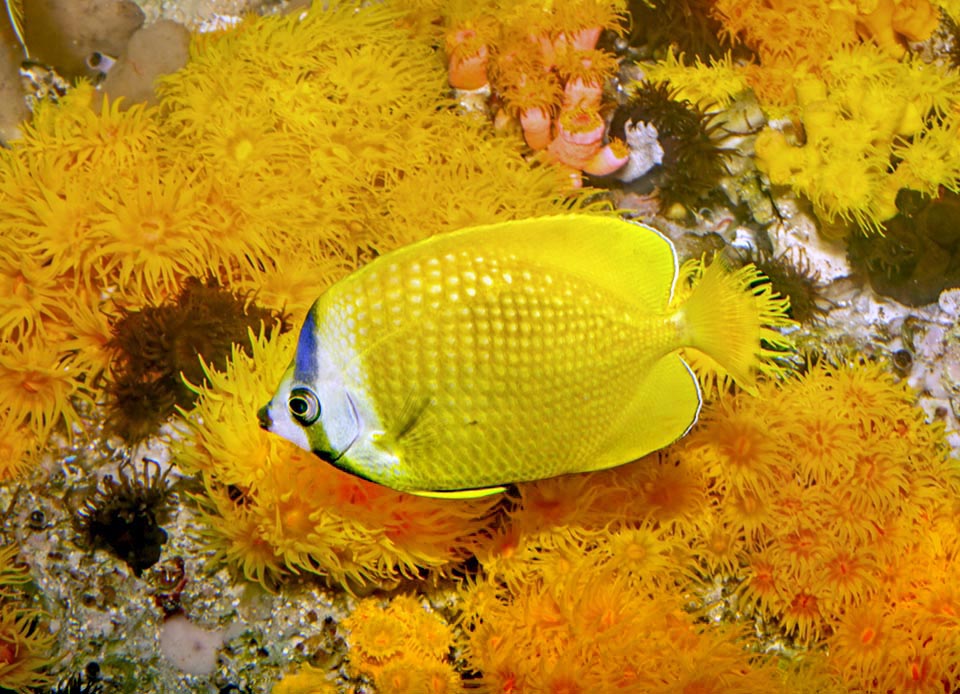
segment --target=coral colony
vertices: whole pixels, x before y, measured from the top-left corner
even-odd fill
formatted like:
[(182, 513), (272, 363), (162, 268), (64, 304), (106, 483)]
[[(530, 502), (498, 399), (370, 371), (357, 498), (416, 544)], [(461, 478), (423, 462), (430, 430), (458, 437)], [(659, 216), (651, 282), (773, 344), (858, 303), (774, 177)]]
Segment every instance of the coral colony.
[[(616, 692), (950, 692), (960, 689), (960, 539), (957, 395), (960, 391), (957, 196), (960, 192), (960, 87), (956, 0), (782, 0), (651, 0), (330, 2), (270, 16), (192, 17), (188, 60), (185, 27), (159, 25), (172, 39), (151, 42), (131, 4), (104, 0), (100, 10), (124, 18), (92, 52), (163, 76), (125, 91), (94, 83), (109, 64), (61, 51), (47, 34), (32, 53), (30, 109), (0, 109), (0, 436), (0, 690), (16, 692)], [(698, 424), (679, 442), (623, 467), (513, 485), (503, 494), (459, 501), (412, 496), (351, 476), (259, 428), (256, 411), (271, 395), (296, 349), (295, 325), (325, 288), (384, 253), (436, 233), (486, 223), (565, 213), (632, 216), (664, 231), (682, 251), (675, 303), (687, 297), (714, 255), (734, 269), (753, 259), (772, 281), (755, 287), (791, 298), (793, 314), (764, 333), (765, 368), (753, 392), (743, 391), (709, 357), (686, 349), (705, 396)], [(46, 19), (13, 11), (8, 34), (29, 47)], [(0, 103), (19, 101), (21, 55), (0, 68)]]

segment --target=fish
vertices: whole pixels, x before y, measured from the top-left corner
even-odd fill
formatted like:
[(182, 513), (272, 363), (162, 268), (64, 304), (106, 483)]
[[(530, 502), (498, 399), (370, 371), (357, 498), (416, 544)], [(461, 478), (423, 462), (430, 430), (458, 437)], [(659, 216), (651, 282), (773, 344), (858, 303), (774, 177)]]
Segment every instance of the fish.
[(347, 472), (402, 492), (445, 498), (471, 498), (504, 491), (510, 484), (609, 468), (632, 462), (683, 437), (697, 422), (703, 399), (696, 375), (682, 358), (681, 349), (697, 349), (718, 362), (741, 386), (753, 387), (764, 328), (755, 285), (735, 277), (721, 262), (712, 262), (687, 298), (674, 306), (679, 261), (672, 242), (656, 228), (612, 216), (567, 214), (489, 224), (436, 235), (382, 255), (336, 283), (320, 295), (304, 318), (294, 356), (270, 401), (258, 411), (259, 425)]

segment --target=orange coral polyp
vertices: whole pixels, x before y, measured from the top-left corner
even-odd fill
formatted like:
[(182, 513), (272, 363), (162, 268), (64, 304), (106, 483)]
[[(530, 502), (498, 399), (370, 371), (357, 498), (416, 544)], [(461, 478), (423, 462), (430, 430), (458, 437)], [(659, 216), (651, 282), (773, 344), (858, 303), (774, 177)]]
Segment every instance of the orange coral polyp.
[(578, 170), (583, 170), (586, 165), (602, 147), (605, 128), (603, 120), (595, 110), (576, 107), (561, 112), (556, 125), (556, 137), (546, 149), (556, 161)]
[(613, 173), (626, 164), (630, 155), (630, 151), (624, 140), (614, 139), (604, 146), (589, 159), (583, 166), (583, 171), (589, 174), (599, 176), (605, 176)]
[(520, 115), (520, 121), (527, 144), (534, 150), (544, 149), (549, 145), (552, 139), (552, 119), (548, 110), (540, 107), (531, 107), (522, 111)]
[(576, 49), (581, 50), (590, 50), (595, 49), (602, 31), (602, 27), (596, 26), (591, 27), (586, 27), (577, 31), (565, 35), (567, 42)]
[(802, 589), (793, 594), (781, 617), (783, 624), (787, 631), (795, 633), (800, 642), (808, 643), (822, 634), (822, 617), (819, 598), (810, 592)]
[(466, 90), (474, 90), (479, 89), (487, 85), (489, 81), (487, 69), (489, 54), (488, 48), (483, 44), (475, 53), (458, 52), (450, 55), (448, 63), (448, 78), (450, 83), (454, 88)]
[(564, 85), (564, 109), (579, 106), (583, 108), (598, 108), (601, 100), (604, 84), (615, 72), (618, 64), (614, 56), (599, 50), (582, 51), (568, 50), (559, 57), (557, 71)]
[(604, 129), (604, 122), (597, 110), (583, 107), (570, 108), (561, 112), (557, 125), (558, 129), (558, 136), (580, 145), (590, 145), (598, 143), (602, 140)]

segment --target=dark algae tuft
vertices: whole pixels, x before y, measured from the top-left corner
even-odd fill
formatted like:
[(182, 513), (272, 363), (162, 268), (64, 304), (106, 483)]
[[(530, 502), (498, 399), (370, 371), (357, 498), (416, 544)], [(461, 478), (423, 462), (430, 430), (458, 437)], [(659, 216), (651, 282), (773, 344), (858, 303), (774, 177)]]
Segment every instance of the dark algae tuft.
[(161, 526), (169, 520), (172, 504), (175, 494), (167, 478), (168, 469), (163, 472), (156, 461), (144, 459), (139, 471), (128, 457), (120, 464), (116, 478), (111, 475), (105, 476), (94, 492), (87, 498), (77, 517), (77, 524), (86, 544), (92, 547), (106, 549), (127, 563), (138, 577), (157, 562), (168, 534)]
[(50, 689), (46, 690), (46, 694), (103, 694), (103, 685), (99, 678), (99, 667), (94, 663), (90, 663), (86, 669), (85, 674), (74, 674)]
[(722, 25), (711, 11), (713, 3), (709, 0), (629, 0), (628, 5), (631, 20), (629, 39), (630, 46), (641, 47), (651, 56), (659, 57), (670, 48), (681, 55), (691, 63), (698, 57), (705, 63), (712, 58), (720, 58), (733, 47), (724, 33)]
[(960, 285), (960, 195), (945, 190), (936, 198), (930, 198), (914, 191), (901, 190), (897, 197), (898, 214), (886, 222), (884, 235), (855, 235), (850, 238), (848, 252), (851, 263), (859, 271), (867, 275), (874, 289), (879, 293), (911, 306), (919, 306), (936, 301), (943, 289)]
[(196, 396), (183, 381), (198, 384), (204, 381), (201, 359), (215, 368), (222, 369), (235, 343), (249, 349), (249, 330), (258, 333), (262, 324), (268, 333), (278, 325), (282, 331), (287, 325), (281, 312), (256, 305), (250, 296), (228, 291), (212, 278), (204, 282), (190, 277), (177, 298), (168, 304), (127, 311), (113, 325), (114, 336), (110, 344), (117, 354), (109, 385), (109, 412), (107, 420), (110, 429), (129, 443), (140, 441), (155, 433), (161, 424), (175, 412), (176, 407), (190, 408)]

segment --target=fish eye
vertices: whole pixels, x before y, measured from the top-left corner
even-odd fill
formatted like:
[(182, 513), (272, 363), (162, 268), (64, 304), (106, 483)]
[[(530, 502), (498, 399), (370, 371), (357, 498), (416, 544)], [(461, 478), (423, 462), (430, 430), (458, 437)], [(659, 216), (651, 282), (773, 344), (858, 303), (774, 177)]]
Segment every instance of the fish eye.
[(321, 411), (319, 400), (313, 392), (305, 388), (296, 388), (292, 390), (288, 399), (288, 408), (293, 418), (303, 426), (307, 426), (313, 423), (319, 418)]

